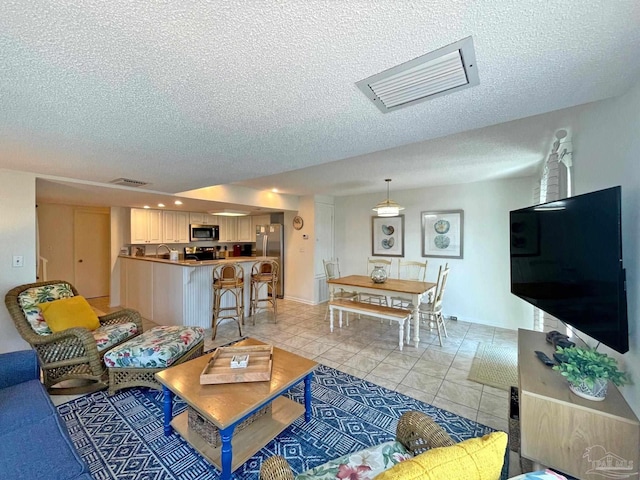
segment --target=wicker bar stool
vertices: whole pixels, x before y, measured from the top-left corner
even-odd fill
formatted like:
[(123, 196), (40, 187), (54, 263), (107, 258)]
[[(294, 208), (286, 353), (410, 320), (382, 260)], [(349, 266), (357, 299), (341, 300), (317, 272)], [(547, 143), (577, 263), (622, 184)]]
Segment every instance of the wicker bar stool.
[[(216, 339), (217, 327), (220, 322), (227, 319), (232, 319), (237, 322), (240, 336), (242, 336), (242, 327), (244, 311), (244, 273), (242, 267), (238, 263), (220, 264), (215, 266), (213, 270), (213, 311), (212, 324), (213, 330), (212, 339)], [(229, 292), (235, 299), (234, 305), (225, 307), (221, 307), (221, 301), (223, 296)]]
[[(256, 313), (261, 303), (266, 302), (273, 307), (274, 316), (277, 314), (277, 287), (279, 268), (278, 263), (274, 260), (257, 261), (252, 267), (251, 282), (251, 307), (250, 312), (252, 316)], [(261, 291), (263, 291), (266, 296), (260, 297)], [(255, 325), (255, 316), (253, 321)]]

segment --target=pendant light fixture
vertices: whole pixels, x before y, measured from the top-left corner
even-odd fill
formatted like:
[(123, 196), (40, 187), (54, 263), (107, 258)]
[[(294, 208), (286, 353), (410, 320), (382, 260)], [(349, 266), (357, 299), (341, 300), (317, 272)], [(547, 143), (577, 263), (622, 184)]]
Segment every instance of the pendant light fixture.
[(387, 182), (387, 199), (377, 204), (373, 209), (379, 217), (391, 217), (398, 216), (400, 211), (405, 209), (404, 208), (389, 198), (389, 184), (391, 181), (391, 179), (385, 179), (385, 182)]

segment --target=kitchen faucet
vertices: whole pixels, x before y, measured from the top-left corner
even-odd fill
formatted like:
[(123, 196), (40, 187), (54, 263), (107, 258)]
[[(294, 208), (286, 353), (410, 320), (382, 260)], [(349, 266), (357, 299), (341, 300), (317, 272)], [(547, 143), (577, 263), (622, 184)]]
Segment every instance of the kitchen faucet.
[(160, 244), (156, 246), (156, 257), (158, 257), (159, 252), (159, 248), (161, 247), (165, 247), (170, 255), (171, 251), (170, 247), (167, 246), (169, 245), (164, 244)]

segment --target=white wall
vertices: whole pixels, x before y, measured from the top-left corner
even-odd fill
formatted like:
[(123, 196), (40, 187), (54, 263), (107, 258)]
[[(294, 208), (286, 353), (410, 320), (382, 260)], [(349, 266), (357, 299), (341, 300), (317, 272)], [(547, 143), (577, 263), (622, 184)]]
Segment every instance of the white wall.
[(622, 392), (636, 414), (640, 417), (640, 112), (640, 82), (628, 93), (621, 97), (590, 104), (577, 113), (578, 127), (573, 133), (574, 186), (576, 195), (618, 185), (622, 185), (622, 214), (623, 260), (626, 269), (630, 348), (629, 352), (622, 356), (603, 346), (598, 349), (618, 358), (632, 377), (634, 384), (621, 388)]
[[(35, 200), (35, 174), (0, 170), (0, 204), (4, 206), (0, 220), (0, 290), (5, 293), (16, 286), (36, 281), (36, 223)], [(6, 308), (1, 308), (0, 313), (0, 353), (30, 348), (28, 344), (22, 340)], [(12, 255), (22, 255), (24, 259), (24, 267), (18, 268), (12, 267)]]
[[(439, 265), (449, 262), (451, 268), (443, 308), (445, 315), (454, 315), (462, 320), (514, 329), (519, 328), (532, 328), (532, 307), (510, 293), (509, 247), (509, 211), (531, 205), (533, 178), (524, 178), (400, 191), (392, 191), (391, 198), (405, 207), (405, 259), (421, 259), (421, 211), (463, 209), (464, 213), (464, 259), (443, 259), (428, 257), (427, 280), (436, 282)], [(367, 259), (371, 254), (371, 229), (372, 207), (384, 198), (384, 194), (342, 197), (336, 197), (336, 255), (340, 258), (342, 274), (366, 274)], [(392, 274), (397, 276), (397, 265), (395, 261)]]
[[(314, 304), (314, 243), (315, 205), (313, 196), (302, 196), (299, 201), (299, 208), (297, 212), (285, 212), (284, 234), (285, 238), (285, 298), (291, 299), (310, 304)], [(292, 219), (297, 214), (303, 218), (304, 224), (302, 230), (295, 230), (292, 226)], [(305, 240), (301, 237), (305, 234), (308, 235), (310, 240)]]

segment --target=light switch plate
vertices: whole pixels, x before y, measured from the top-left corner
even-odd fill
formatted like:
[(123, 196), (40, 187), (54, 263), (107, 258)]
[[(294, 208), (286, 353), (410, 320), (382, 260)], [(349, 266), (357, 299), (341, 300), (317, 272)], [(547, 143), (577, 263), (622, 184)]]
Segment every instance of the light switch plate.
[(23, 267), (24, 265), (24, 257), (20, 255), (14, 255), (13, 258), (12, 266), (15, 267)]

